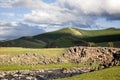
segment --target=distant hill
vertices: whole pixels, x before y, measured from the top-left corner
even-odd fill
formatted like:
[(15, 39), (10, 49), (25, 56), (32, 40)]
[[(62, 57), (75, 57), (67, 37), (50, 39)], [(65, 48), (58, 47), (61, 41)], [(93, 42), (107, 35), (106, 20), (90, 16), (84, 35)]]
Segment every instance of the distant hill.
[(18, 39), (11, 40), (2, 42), (0, 42), (0, 46), (7, 47), (21, 47), (32, 48), (36, 48), (53, 47), (63, 47), (80, 46), (105, 46), (116, 47), (120, 47), (120, 29), (115, 29), (113, 28), (101, 30), (83, 30), (75, 28), (63, 28), (63, 29), (51, 32), (49, 32), (37, 35), (36, 36), (22, 37)]

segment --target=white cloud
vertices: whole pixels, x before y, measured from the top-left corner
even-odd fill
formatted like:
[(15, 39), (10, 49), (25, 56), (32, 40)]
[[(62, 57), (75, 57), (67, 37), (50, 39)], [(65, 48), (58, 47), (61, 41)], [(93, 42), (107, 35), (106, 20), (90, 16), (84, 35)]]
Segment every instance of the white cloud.
[(12, 0), (0, 0), (0, 8), (12, 8)]
[(22, 36), (30, 36), (42, 33), (45, 31), (41, 29), (37, 26), (34, 26), (26, 24), (15, 22), (10, 22), (0, 21), (0, 40), (3, 39), (9, 39), (18, 38)]
[(77, 19), (75, 18), (77, 17), (72, 14), (67, 12), (63, 13), (61, 12), (63, 11), (49, 10), (50, 11), (46, 10), (33, 10), (32, 13), (25, 14), (24, 17), (26, 21), (32, 22), (40, 24), (60, 24), (65, 23), (69, 21), (71, 21)]
[(95, 17), (103, 17), (109, 19), (120, 19), (120, 0), (57, 0), (51, 4), (43, 2), (43, 0), (1, 0), (4, 4), (8, 4), (13, 6), (14, 7), (19, 7), (28, 8), (32, 10), (32, 12), (28, 14), (25, 15), (25, 20), (30, 22), (37, 23), (42, 24), (40, 23), (53, 24), (63, 24), (67, 23), (69, 24), (70, 22), (73, 23), (79, 22), (81, 24), (85, 23), (91, 20), (93, 20), (94, 23)]
[[(40, 7), (30, 6), (34, 8), (32, 11), (32, 13), (29, 13), (24, 15), (24, 19), (29, 22), (31, 22), (39, 24), (57, 24), (61, 25), (68, 24), (72, 24), (72, 26), (90, 25), (95, 25), (95, 22), (94, 21), (100, 17), (101, 17), (112, 20), (115, 19), (113, 20), (118, 19), (120, 19), (120, 1), (116, 0), (57, 0), (56, 2), (52, 4), (48, 4), (44, 3), (41, 1), (39, 2), (42, 2), (37, 4), (42, 5), (44, 5)], [(31, 4), (34, 5), (34, 3)]]
[(105, 10), (110, 14), (112, 15), (113, 14), (120, 14), (120, 7), (119, 9), (120, 5), (120, 0), (106, 0), (106, 4), (103, 6), (105, 6)]
[(41, 0), (14, 0), (12, 4), (12, 6), (20, 7), (32, 9), (40, 9), (38, 8), (44, 9), (45, 7), (49, 7), (49, 5), (45, 3)]
[(71, 0), (59, 0), (59, 2), (58, 3), (63, 5), (61, 6), (68, 7), (69, 6), (70, 7), (81, 11), (85, 13), (86, 14), (96, 13), (97, 14), (98, 13), (99, 14), (104, 12), (107, 11), (107, 13), (112, 13), (112, 12), (116, 13), (120, 13), (120, 7), (119, 9), (120, 5), (120, 1), (118, 0), (75, 0), (77, 1)]

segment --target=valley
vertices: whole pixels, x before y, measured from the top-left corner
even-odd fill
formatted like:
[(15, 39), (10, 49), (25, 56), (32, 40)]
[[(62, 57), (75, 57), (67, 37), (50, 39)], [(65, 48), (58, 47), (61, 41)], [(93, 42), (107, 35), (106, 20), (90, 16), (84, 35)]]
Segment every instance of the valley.
[[(51, 80), (65, 78), (70, 77), (74, 80), (78, 80), (75, 78), (74, 77), (76, 75), (78, 75), (83, 76), (80, 74), (90, 74), (91, 76), (91, 72), (95, 71), (95, 74), (97, 70), (99, 76), (99, 70), (101, 75), (102, 72), (100, 71), (103, 70), (107, 68), (108, 68), (112, 69), (109, 67), (117, 68), (119, 71), (120, 59), (120, 50), (119, 48), (105, 47), (87, 47), (75, 46), (77, 47), (63, 48), (48, 48), (40, 49), (24, 48), (6, 47), (1, 47), (0, 50), (0, 79), (16, 79), (20, 80), (22, 79), (29, 80), (33, 79), (42, 80)], [(119, 73), (116, 69), (115, 72)], [(69, 80), (70, 78), (68, 78)], [(87, 80), (86, 78), (85, 80)], [(117, 67), (114, 67), (115, 66)], [(73, 78), (72, 77), (73, 75)]]
[(0, 0), (0, 80), (120, 80), (120, 0)]
[[(100, 80), (106, 80), (104, 79), (113, 80), (119, 79), (120, 53), (120, 29), (116, 29), (112, 28), (101, 30), (82, 30), (75, 28), (64, 28), (59, 30), (36, 35), (34, 36), (27, 36), (12, 40), (5, 41), (1, 41), (0, 44), (0, 79), (17, 80), (78, 80), (77, 77), (80, 80), (96, 80), (96, 78)], [(94, 78), (92, 78), (94, 74), (96, 74)], [(109, 73), (114, 73), (113, 75)], [(108, 77), (108, 75), (110, 76), (112, 77)]]

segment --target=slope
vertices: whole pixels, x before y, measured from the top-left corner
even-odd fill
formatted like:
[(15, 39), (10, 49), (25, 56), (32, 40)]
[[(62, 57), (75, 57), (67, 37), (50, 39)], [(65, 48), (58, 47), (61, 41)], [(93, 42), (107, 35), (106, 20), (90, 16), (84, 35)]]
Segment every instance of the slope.
[(97, 71), (84, 74), (82, 74), (75, 76), (67, 78), (59, 79), (56, 80), (119, 80), (120, 78), (120, 67), (118, 66), (116, 67), (114, 67), (110, 68)]
[(51, 32), (49, 32), (41, 34), (35, 36), (27, 37), (22, 37), (18, 39), (8, 41), (0, 42), (0, 46), (7, 47), (5, 46), (10, 47), (23, 47), (36, 48), (53, 47), (63, 47), (80, 46), (107, 46), (116, 47), (120, 47), (119, 42), (120, 44), (120, 29), (113, 29), (113, 28), (101, 30), (82, 30), (75, 28), (63, 28), (63, 29)]

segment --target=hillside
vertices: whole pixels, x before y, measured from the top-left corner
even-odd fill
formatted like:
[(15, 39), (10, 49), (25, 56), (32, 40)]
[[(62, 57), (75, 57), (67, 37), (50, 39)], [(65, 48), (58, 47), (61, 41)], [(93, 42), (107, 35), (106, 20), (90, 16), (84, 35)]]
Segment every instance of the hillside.
[(120, 47), (120, 29), (113, 29), (113, 28), (101, 30), (82, 30), (74, 28), (65, 28), (63, 29), (51, 32), (49, 32), (41, 34), (34, 36), (22, 37), (18, 39), (12, 40), (1, 42), (0, 41), (0, 46), (5, 47), (21, 47), (32, 48), (36, 48), (53, 47), (63, 47), (80, 46), (105, 46), (116, 47)]
[(114, 67), (110, 68), (97, 71), (89, 73), (84, 74), (71, 77), (67, 78), (59, 79), (55, 79), (58, 80), (119, 80), (120, 78), (119, 73), (120, 75), (120, 67), (118, 66), (116, 67)]

